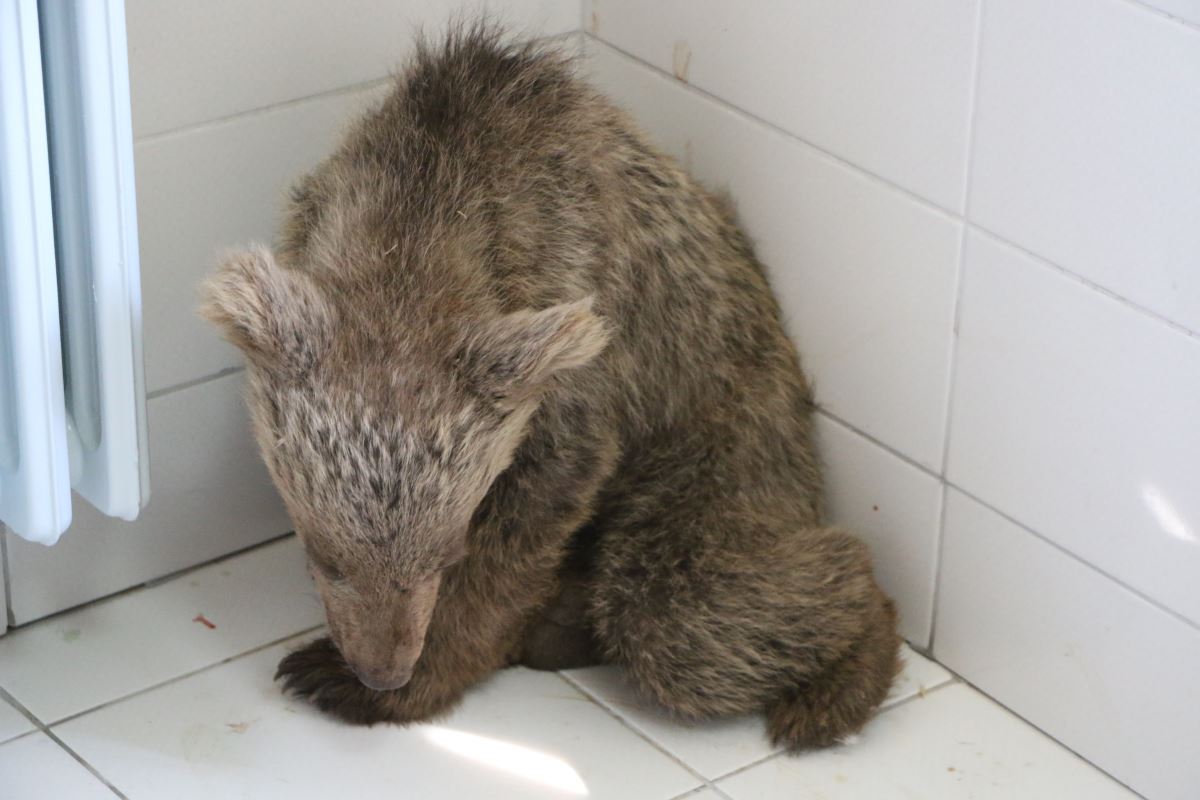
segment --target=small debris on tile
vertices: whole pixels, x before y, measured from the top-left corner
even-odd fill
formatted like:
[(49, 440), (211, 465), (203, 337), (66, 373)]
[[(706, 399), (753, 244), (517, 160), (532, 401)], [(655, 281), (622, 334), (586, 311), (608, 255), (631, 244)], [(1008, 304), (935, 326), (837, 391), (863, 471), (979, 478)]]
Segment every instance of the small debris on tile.
[(230, 723), (226, 723), (226, 726), (234, 733), (240, 734), (245, 733), (252, 724), (258, 720)]
[(690, 47), (686, 41), (679, 40), (674, 44), (673, 57), (673, 73), (676, 78), (683, 82), (687, 82), (689, 64), (690, 66), (691, 52)]
[(878, 512), (879, 511), (879, 507), (878, 505), (874, 505), (873, 504), (872, 509), (874, 512)]
[(917, 693), (920, 698), (923, 699), (927, 696), (927, 691), (925, 685), (919, 685), (918, 688)]
[(216, 629), (216, 625), (208, 619), (202, 613), (194, 617), (192, 621), (199, 623), (211, 630)]
[(64, 642), (71, 643), (79, 639), (81, 632), (78, 628), (72, 628), (74, 629), (69, 629), (62, 632), (62, 638)]

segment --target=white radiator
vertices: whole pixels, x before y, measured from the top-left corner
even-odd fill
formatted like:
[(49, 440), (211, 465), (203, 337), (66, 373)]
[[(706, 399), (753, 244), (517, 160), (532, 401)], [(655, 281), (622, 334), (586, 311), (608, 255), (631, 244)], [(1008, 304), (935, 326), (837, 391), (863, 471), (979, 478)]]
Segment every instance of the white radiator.
[(147, 502), (149, 489), (141, 340), (141, 312), (127, 61), (123, 1), (117, 0), (0, 0), (0, 521), (22, 537), (51, 545), (71, 523), (71, 488), (106, 514), (132, 520)]

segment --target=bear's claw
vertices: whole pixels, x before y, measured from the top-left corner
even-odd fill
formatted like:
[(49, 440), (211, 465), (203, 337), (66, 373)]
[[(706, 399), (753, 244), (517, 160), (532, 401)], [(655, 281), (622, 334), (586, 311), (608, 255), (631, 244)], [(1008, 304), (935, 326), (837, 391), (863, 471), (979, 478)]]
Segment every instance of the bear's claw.
[(351, 671), (330, 638), (324, 637), (307, 644), (285, 656), (280, 662), (274, 678), (283, 682), (283, 690), (287, 693), (307, 700), (324, 712), (354, 724), (369, 725), (390, 720), (388, 697), (392, 692), (379, 692), (365, 687)]

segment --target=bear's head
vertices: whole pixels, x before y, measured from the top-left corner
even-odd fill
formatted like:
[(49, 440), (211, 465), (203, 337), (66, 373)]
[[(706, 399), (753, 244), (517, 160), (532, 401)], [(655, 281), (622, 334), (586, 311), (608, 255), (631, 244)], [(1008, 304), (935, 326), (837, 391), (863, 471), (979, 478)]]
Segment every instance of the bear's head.
[(509, 464), (541, 397), (557, 372), (587, 363), (603, 350), (609, 334), (603, 319), (592, 312), (590, 299), (477, 319), (463, 317), (405, 319), (363, 299), (375, 289), (280, 266), (266, 248), (255, 248), (229, 256), (206, 286), (202, 314), (247, 356), (248, 399), (254, 431), (266, 463), (306, 550), (334, 642), (364, 685), (382, 690), (405, 685), (420, 655), (444, 573), (470, 554), (469, 525), (490, 485)]

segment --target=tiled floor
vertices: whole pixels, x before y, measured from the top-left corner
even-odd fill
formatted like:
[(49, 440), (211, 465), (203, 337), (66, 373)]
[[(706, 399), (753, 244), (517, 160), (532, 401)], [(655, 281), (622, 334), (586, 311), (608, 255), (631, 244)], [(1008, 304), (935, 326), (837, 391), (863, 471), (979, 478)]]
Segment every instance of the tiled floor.
[(556, 674), (510, 669), (475, 689), (456, 712), (433, 725), (365, 729), (341, 725), (280, 694), (270, 676), (284, 651), (312, 636), (323, 622), (295, 541), (287, 538), (165, 582), (43, 621), (0, 638), (0, 794), (4, 800), (31, 798), (324, 798), (328, 797), (503, 798), (577, 797), (662, 800), (686, 796), (695, 800), (799, 798), (1017, 798), (1038, 800), (1131, 798), (1135, 795), (918, 654), (906, 652), (907, 668), (882, 713), (855, 743), (793, 758), (773, 751), (756, 717), (702, 725), (683, 725), (639, 704), (617, 669), (595, 668)]

